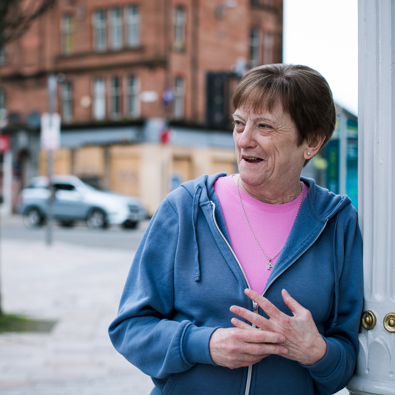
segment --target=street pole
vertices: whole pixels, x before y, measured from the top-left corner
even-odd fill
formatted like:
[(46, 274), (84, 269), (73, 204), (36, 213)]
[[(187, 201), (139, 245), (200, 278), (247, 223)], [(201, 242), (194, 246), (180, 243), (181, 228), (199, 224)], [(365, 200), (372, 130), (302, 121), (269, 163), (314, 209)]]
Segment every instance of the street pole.
[(347, 387), (351, 394), (370, 394), (391, 395), (395, 394), (395, 225), (395, 178), (394, 174), (395, 164), (395, 72), (393, 68), (395, 61), (395, 0), (359, 0), (359, 112), (358, 116), (359, 164), (358, 172), (359, 218), (364, 241), (363, 253), (364, 265), (364, 309), (361, 332), (359, 336), (359, 352), (356, 373)]
[[(47, 152), (47, 168), (48, 186), (50, 194), (48, 199), (47, 218), (47, 222), (46, 241), (47, 245), (52, 245), (52, 227), (53, 207), (54, 193), (52, 183), (53, 168), (54, 156), (53, 150), (49, 149)], [(55, 102), (56, 96), (57, 80), (54, 74), (51, 74), (48, 78), (48, 101), (49, 123), (49, 127), (52, 128), (53, 126), (53, 115), (55, 111)]]

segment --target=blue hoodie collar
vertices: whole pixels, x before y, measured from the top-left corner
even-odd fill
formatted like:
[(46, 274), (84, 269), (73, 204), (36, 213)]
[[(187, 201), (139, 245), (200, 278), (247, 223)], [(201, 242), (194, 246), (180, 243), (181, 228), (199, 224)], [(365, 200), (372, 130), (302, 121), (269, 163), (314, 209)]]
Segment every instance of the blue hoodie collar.
[[(301, 179), (309, 188), (309, 192), (300, 209), (290, 234), (278, 259), (274, 269), (269, 279), (268, 284), (282, 271), (305, 251), (315, 240), (323, 230), (327, 221), (331, 218), (339, 211), (351, 202), (347, 196), (340, 196), (316, 185), (314, 180), (309, 178), (301, 177)], [(199, 177), (193, 181), (187, 182), (182, 185), (190, 194), (193, 198), (192, 211), (192, 222), (194, 238), (195, 281), (201, 281), (199, 255), (197, 232), (198, 211), (200, 206), (207, 204), (210, 200), (214, 200), (218, 208), (216, 214), (220, 226), (225, 237), (229, 240), (222, 216), (222, 212), (219, 207), (218, 200), (214, 192), (214, 183), (220, 177), (226, 176), (226, 173), (218, 173), (210, 176), (204, 175)]]

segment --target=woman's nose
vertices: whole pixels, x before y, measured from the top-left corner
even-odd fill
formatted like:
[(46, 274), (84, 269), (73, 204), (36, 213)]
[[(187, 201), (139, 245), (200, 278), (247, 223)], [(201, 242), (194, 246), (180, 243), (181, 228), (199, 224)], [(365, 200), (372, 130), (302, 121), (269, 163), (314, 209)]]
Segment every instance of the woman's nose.
[(247, 122), (242, 133), (241, 133), (239, 141), (239, 145), (243, 148), (251, 147), (256, 145), (256, 143), (254, 137), (254, 128), (252, 124), (248, 122)]

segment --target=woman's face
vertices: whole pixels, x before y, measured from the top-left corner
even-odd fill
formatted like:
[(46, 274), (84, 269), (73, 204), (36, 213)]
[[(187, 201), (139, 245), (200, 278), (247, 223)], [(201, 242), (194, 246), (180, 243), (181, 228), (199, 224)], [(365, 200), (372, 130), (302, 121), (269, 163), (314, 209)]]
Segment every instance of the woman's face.
[(237, 160), (241, 179), (246, 189), (259, 195), (260, 188), (265, 189), (270, 188), (273, 192), (286, 190), (287, 186), (291, 189), (298, 185), (300, 176), (305, 160), (304, 155), (307, 144), (297, 145), (298, 134), (296, 126), (288, 113), (284, 113), (281, 104), (277, 102), (270, 113), (266, 110), (256, 113), (244, 107), (237, 108), (233, 115), (234, 123), (234, 129), (233, 133)]

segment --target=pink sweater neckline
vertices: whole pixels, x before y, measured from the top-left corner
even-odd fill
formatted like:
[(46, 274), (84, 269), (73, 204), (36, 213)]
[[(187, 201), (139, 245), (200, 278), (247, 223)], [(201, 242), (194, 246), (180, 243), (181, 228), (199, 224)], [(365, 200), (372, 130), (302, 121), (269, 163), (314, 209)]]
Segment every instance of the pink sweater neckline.
[[(251, 288), (262, 294), (264, 290), (271, 272), (267, 267), (268, 260), (262, 252), (254, 238), (243, 213), (237, 192), (237, 186), (233, 179), (234, 174), (226, 177), (220, 177), (213, 186), (218, 196), (230, 239), (232, 247), (242, 267)], [(247, 217), (254, 232), (267, 256), (271, 258), (283, 247), (292, 228), (299, 206), (302, 194), (292, 201), (284, 204), (275, 205), (262, 202), (255, 199), (240, 189), (240, 194)], [(305, 199), (309, 188), (303, 183)], [(270, 261), (274, 267), (279, 254)]]

